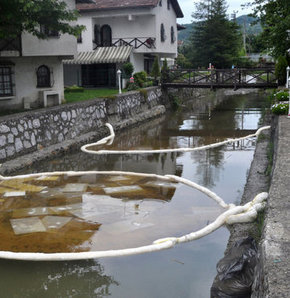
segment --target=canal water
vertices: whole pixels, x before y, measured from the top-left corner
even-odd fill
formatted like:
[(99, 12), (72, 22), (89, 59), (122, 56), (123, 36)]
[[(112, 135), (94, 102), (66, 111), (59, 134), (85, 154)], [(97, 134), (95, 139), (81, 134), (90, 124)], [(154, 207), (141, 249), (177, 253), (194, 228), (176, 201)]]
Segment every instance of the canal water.
[[(207, 236), (192, 242), (177, 245), (172, 249), (146, 254), (84, 261), (38, 262), (0, 260), (0, 277), (1, 297), (77, 297), (158, 298), (195, 297), (200, 298), (209, 297), (211, 284), (216, 274), (216, 264), (223, 255), (229, 235), (228, 230), (224, 227)], [(227, 203), (239, 204), (255, 148), (256, 139), (249, 139), (237, 143), (208, 150), (183, 153), (166, 153), (139, 155), (91, 155), (78, 151), (40, 163), (16, 174), (21, 174), (54, 171), (76, 171), (99, 170), (133, 171), (142, 173), (169, 174), (181, 176), (208, 188), (219, 195)], [(201, 104), (199, 109), (196, 102), (189, 101), (177, 111), (128, 130), (118, 133), (112, 145), (104, 148), (117, 150), (134, 149), (152, 149), (186, 147), (194, 147), (217, 142), (230, 138), (245, 136), (256, 131), (267, 104), (264, 94), (251, 94), (230, 96), (214, 108), (210, 105)], [(134, 200), (127, 193), (126, 198), (116, 195), (113, 199), (118, 199), (124, 211), (111, 219), (109, 229), (104, 223), (97, 231), (98, 237), (91, 235), (91, 242), (97, 239), (99, 245), (91, 247), (110, 249), (150, 244), (154, 240), (162, 237), (183, 235), (199, 229), (213, 221), (222, 210), (217, 204), (201, 193), (183, 185), (179, 185), (167, 187), (159, 185), (157, 196), (147, 194)], [(152, 187), (152, 181), (138, 181), (137, 184), (144, 188)], [(114, 233), (117, 222), (122, 222), (122, 232)], [(105, 238), (109, 233), (112, 237)]]

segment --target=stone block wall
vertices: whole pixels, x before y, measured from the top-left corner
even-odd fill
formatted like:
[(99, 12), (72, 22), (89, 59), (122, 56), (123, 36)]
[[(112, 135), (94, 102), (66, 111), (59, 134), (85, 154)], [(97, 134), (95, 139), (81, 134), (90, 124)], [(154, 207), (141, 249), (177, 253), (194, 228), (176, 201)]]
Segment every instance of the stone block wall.
[(98, 130), (107, 122), (114, 124), (134, 118), (138, 117), (143, 120), (145, 118), (138, 116), (146, 112), (148, 118), (152, 109), (152, 117), (154, 108), (160, 105), (162, 93), (160, 87), (152, 87), (143, 90), (142, 92), (134, 91), (119, 95), (110, 98), (90, 100), (73, 104), (68, 104), (6, 116), (0, 118), (0, 162), (22, 155), (68, 140), (73, 139), (89, 132)]

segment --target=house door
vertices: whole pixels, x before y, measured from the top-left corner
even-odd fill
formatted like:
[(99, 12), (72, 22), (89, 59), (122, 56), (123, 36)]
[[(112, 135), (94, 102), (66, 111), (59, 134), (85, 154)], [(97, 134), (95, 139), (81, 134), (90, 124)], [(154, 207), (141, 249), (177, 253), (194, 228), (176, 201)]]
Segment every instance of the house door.
[(110, 26), (108, 25), (103, 25), (101, 28), (101, 44), (103, 47), (106, 46), (111, 46), (112, 44), (112, 31)]
[(85, 87), (112, 87), (116, 86), (116, 65), (114, 64), (93, 64), (89, 65), (82, 65), (82, 85)]

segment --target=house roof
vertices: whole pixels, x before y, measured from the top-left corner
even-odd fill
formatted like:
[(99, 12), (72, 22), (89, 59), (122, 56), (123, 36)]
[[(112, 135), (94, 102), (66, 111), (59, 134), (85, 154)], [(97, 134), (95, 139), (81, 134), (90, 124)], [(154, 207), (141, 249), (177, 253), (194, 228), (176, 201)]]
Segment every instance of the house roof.
[[(86, 12), (91, 11), (120, 9), (131, 8), (145, 8), (156, 7), (158, 4), (160, 0), (93, 0), (94, 3), (79, 3), (76, 5), (78, 10), (81, 12)], [(180, 7), (177, 0), (170, 0), (173, 7), (178, 18), (182, 18), (184, 16)]]
[(64, 65), (65, 64), (88, 64), (111, 63), (122, 63), (126, 62), (129, 57), (132, 50), (132, 46), (122, 46), (118, 47), (100, 47), (93, 51), (82, 52), (78, 52), (77, 56), (73, 59), (69, 60), (63, 60)]

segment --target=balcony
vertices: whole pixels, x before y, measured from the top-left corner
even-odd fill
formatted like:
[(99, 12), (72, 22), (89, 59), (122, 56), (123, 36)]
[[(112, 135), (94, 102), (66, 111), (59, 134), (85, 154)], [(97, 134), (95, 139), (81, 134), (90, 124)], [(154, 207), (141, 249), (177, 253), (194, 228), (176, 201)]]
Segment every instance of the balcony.
[(3, 57), (16, 57), (21, 55), (21, 37), (16, 37), (18, 38), (6, 39), (0, 39), (0, 56)]
[(135, 49), (138, 49), (142, 47), (145, 47), (149, 49), (155, 49), (155, 43), (156, 39), (151, 37), (139, 37), (137, 38), (113, 38), (111, 42), (101, 43), (98, 44), (94, 41), (93, 41), (96, 45), (94, 49), (94, 50), (99, 47), (102, 47), (107, 46), (105, 47), (111, 46), (115, 47), (126, 46), (131, 46)]

